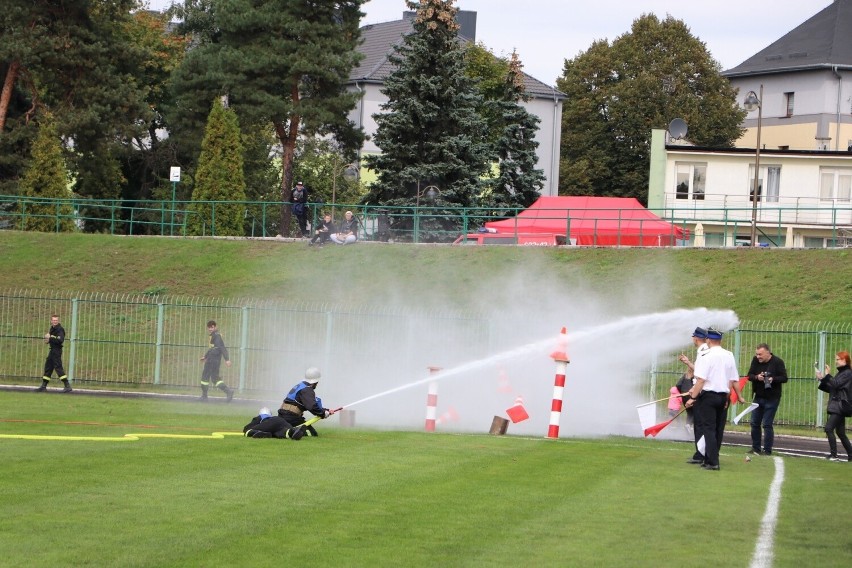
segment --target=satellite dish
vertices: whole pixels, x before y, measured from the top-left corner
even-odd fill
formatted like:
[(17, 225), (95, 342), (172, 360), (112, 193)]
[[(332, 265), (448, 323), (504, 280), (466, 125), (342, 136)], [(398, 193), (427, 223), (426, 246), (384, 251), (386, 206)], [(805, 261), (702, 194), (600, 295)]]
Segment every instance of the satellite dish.
[(669, 123), (668, 130), (669, 134), (672, 139), (679, 140), (685, 137), (688, 129), (686, 122), (680, 118), (675, 118)]

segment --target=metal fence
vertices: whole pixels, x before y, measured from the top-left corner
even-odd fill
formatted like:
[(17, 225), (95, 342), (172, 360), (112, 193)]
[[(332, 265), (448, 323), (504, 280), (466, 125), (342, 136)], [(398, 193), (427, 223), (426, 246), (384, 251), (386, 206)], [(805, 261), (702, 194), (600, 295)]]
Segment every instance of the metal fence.
[[(135, 235), (186, 236), (189, 221), (200, 225), (202, 236), (219, 236), (216, 224), (217, 212), (238, 207), (244, 212), (243, 237), (272, 237), (283, 233), (279, 228), (281, 208), (291, 206), (285, 202), (249, 201), (242, 202), (208, 201), (55, 199), (0, 195), (0, 228), (23, 229), (36, 220), (46, 223), (58, 231), (71, 220), (75, 227), (112, 234)], [(522, 208), (451, 207), (443, 205), (411, 206), (378, 206), (350, 204), (309, 203), (309, 221), (313, 227), (325, 212), (332, 212), (339, 219), (343, 210), (353, 210), (360, 220), (359, 239), (410, 242), (453, 242), (457, 237), (478, 231), (486, 222), (516, 217)], [(811, 230), (816, 230), (829, 248), (850, 246), (849, 221), (852, 216), (852, 205), (845, 202), (833, 202), (825, 206), (759, 204), (760, 230), (768, 246), (785, 247), (787, 225), (806, 223)], [(677, 208), (654, 209), (655, 213), (672, 223), (672, 239), (676, 228), (687, 230), (698, 221), (723, 228), (706, 239), (704, 246), (723, 246), (750, 231), (751, 207), (709, 207), (693, 210), (678, 204)], [(552, 220), (560, 220), (567, 235), (573, 223), (582, 221), (592, 226), (596, 237), (591, 241), (597, 244), (600, 224), (601, 242), (637, 242), (619, 229), (615, 236), (602, 228), (614, 219), (629, 218), (632, 210), (602, 210), (594, 209), (563, 212), (554, 212)], [(640, 220), (638, 224), (638, 243), (657, 242), (658, 229), (650, 228), (645, 233)], [(547, 213), (539, 212), (537, 218), (542, 221), (547, 220)], [(688, 246), (691, 241), (678, 241), (679, 245)]]
[[(418, 376), (429, 364), (433, 353), (447, 354), (455, 346), (463, 346), (464, 360), (482, 358), (512, 346), (511, 339), (488, 314), (478, 313), (404, 311), (369, 307), (354, 309), (331, 305), (285, 304), (255, 300), (163, 297), (97, 293), (56, 295), (22, 290), (0, 291), (0, 380), (36, 384), (47, 351), (42, 339), (52, 313), (60, 314), (67, 335), (64, 359), (70, 378), (77, 384), (140, 389), (159, 387), (196, 388), (201, 371), (200, 358), (209, 346), (205, 323), (211, 318), (218, 322), (234, 363), (227, 381), (243, 392), (278, 392), (282, 381), (300, 376), (306, 366), (319, 365), (331, 376), (351, 377), (354, 372), (378, 376)], [(852, 349), (852, 323), (834, 323), (742, 321), (739, 328), (726, 336), (726, 347), (734, 352), (741, 375), (746, 373), (757, 344), (766, 343), (785, 361), (789, 378), (775, 422), (789, 425), (818, 426), (824, 425), (826, 398), (816, 387), (812, 365), (832, 364), (835, 351)], [(642, 391), (655, 399), (665, 397), (684, 370), (675, 352), (649, 356), (647, 370), (640, 378)]]

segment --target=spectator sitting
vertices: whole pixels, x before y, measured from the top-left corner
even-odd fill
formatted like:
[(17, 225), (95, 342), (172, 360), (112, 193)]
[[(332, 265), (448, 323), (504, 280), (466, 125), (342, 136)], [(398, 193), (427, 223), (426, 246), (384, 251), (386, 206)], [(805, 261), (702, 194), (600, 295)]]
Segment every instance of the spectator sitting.
[(312, 245), (316, 243), (321, 246), (328, 242), (334, 232), (334, 228), (330, 214), (326, 213), (316, 230), (314, 235), (308, 245)]
[(357, 239), (358, 227), (359, 224), (357, 218), (353, 215), (352, 211), (346, 211), (344, 218), (340, 225), (340, 229), (338, 232), (331, 234), (331, 240), (338, 244), (342, 245), (355, 243)]

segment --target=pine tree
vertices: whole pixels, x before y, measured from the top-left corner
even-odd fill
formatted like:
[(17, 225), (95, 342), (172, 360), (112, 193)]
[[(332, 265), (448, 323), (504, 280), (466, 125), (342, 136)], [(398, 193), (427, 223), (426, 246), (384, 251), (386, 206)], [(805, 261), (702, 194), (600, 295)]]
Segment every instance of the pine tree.
[(536, 150), (539, 145), (535, 138), (540, 119), (530, 113), (519, 103), (523, 100), (527, 100), (521, 63), (514, 51), (505, 78), (502, 100), (495, 101), (496, 114), (501, 134), (495, 144), (495, 151), (500, 161), (498, 178), (493, 182), (490, 199), (485, 200), (488, 205), (495, 206), (525, 208), (532, 204), (539, 196), (544, 184), (544, 172), (536, 167), (538, 158)]
[[(369, 204), (402, 206), (424, 205), (424, 187), (436, 185), (439, 191), (433, 205), (440, 208), (467, 207), (476, 204), (482, 189), (482, 179), (488, 170), (490, 159), (486, 122), (476, 111), (482, 100), (472, 80), (465, 72), (465, 56), (457, 35), (456, 10), (453, 0), (426, 0), (416, 3), (408, 0), (408, 7), (416, 10), (412, 33), (406, 36), (389, 59), (396, 66), (385, 82), (383, 91), (389, 100), (383, 107), (384, 112), (376, 116), (377, 127), (374, 140), (383, 153), (366, 157), (365, 162), (378, 176), (364, 200)], [(393, 229), (407, 230), (413, 225), (410, 217), (396, 216)], [(451, 216), (440, 222), (443, 231), (457, 228)]]
[[(293, 184), (293, 166), (298, 138), (302, 136), (331, 136), (352, 156), (364, 137), (347, 116), (355, 105), (358, 93), (347, 92), (345, 85), (360, 56), (356, 50), (359, 40), (360, 7), (365, 0), (231, 0), (227, 2), (213, 2), (209, 0), (189, 0), (185, 5), (185, 29), (194, 34), (200, 43), (188, 53), (176, 75), (174, 85), (178, 96), (175, 117), (185, 122), (194, 121), (213, 95), (227, 94), (232, 108), (249, 124), (256, 124), (261, 120), (271, 122), (281, 146), (280, 201), (288, 202)], [(290, 235), (291, 206), (282, 205), (278, 231), (284, 236)]]
[(31, 152), (31, 160), (27, 166), (20, 184), (22, 194), (35, 199), (31, 202), (27, 200), (24, 230), (52, 232), (56, 231), (69, 232), (75, 229), (73, 215), (74, 211), (70, 200), (73, 196), (68, 187), (68, 177), (62, 153), (62, 147), (52, 114), (44, 108), (38, 112), (38, 130)]
[[(246, 198), (243, 165), (243, 148), (240, 137), (240, 131), (236, 115), (231, 109), (226, 109), (220, 99), (216, 99), (209, 117), (196, 172), (195, 186), (192, 195), (192, 202), (231, 201), (244, 202)], [(242, 203), (225, 205), (208, 203), (192, 204), (188, 207), (187, 234), (198, 235), (219, 235), (244, 236), (244, 227), (245, 207)]]

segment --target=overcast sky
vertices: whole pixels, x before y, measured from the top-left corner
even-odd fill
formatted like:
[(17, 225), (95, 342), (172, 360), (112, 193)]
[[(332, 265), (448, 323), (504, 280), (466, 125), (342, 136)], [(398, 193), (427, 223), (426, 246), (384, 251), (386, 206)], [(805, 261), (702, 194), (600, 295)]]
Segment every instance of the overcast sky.
[[(660, 19), (670, 15), (685, 22), (694, 36), (704, 42), (712, 56), (726, 69), (732, 68), (770, 44), (830, 4), (832, 0), (674, 0), (457, 0), (456, 7), (477, 12), (477, 39), (498, 55), (509, 55), (513, 49), (517, 51), (527, 73), (551, 86), (562, 73), (564, 60), (573, 58), (599, 39), (612, 40), (629, 31), (633, 21), (644, 13), (655, 13)], [(361, 10), (366, 13), (363, 24), (384, 22), (400, 19), (407, 8), (404, 0), (368, 0)], [(168, 7), (173, 0), (150, 0), (151, 7), (158, 10)]]

